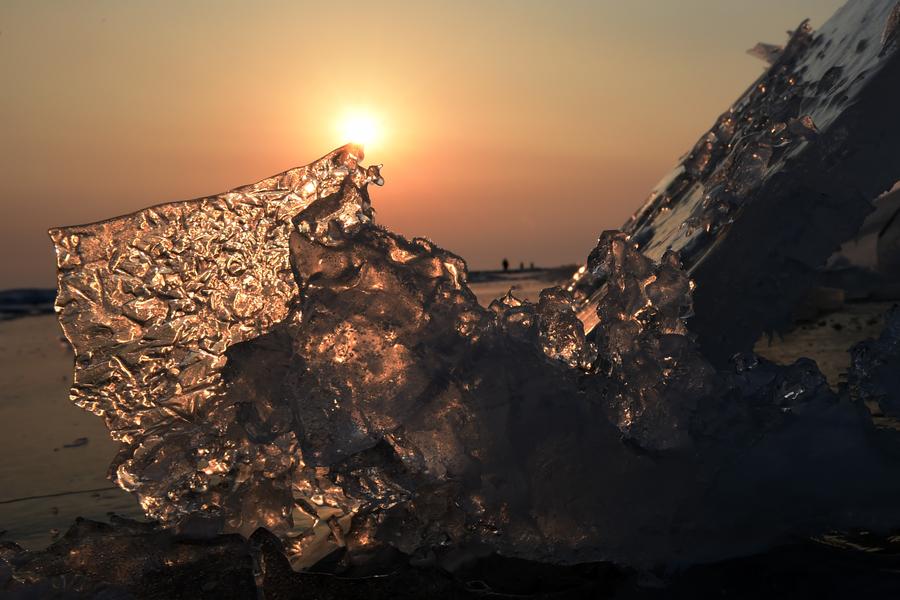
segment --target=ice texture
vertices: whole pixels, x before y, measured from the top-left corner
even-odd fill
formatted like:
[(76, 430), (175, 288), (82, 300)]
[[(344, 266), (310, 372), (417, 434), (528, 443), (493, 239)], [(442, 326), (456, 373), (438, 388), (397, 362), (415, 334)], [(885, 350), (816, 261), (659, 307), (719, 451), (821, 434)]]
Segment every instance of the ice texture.
[[(346, 146), (313, 163), (217, 196), (160, 205), (123, 217), (91, 225), (54, 229), (49, 232), (56, 248), (59, 272), (56, 308), (64, 333), (75, 349), (75, 374), (70, 396), (75, 404), (104, 418), (113, 438), (123, 444), (111, 467), (111, 476), (125, 490), (136, 492), (147, 515), (170, 523), (198, 510), (229, 515), (231, 528), (247, 532), (261, 523), (276, 529), (283, 520), (284, 501), (271, 501), (278, 493), (290, 494), (283, 477), (295, 467), (297, 438), (289, 427), (279, 428), (279, 414), (262, 414), (251, 420), (240, 418), (241, 405), (229, 401), (222, 377), (228, 348), (263, 334), (288, 317), (298, 294), (289, 259), (288, 239), (294, 227), (290, 219), (317, 198), (333, 196), (347, 181), (366, 181), (373, 176), (357, 166), (358, 147)], [(243, 515), (250, 515), (251, 525), (242, 528)]]
[[(900, 172), (900, 124), (895, 107), (900, 106), (900, 55), (897, 51), (896, 28), (900, 6), (892, 0), (859, 0), (845, 4), (816, 32), (805, 21), (792, 32), (782, 51), (763, 43), (756, 50), (772, 65), (730, 106), (651, 193), (644, 204), (622, 227), (648, 257), (659, 261), (667, 251), (676, 251), (697, 286), (695, 297), (696, 316), (689, 325), (708, 358), (722, 368), (733, 353), (749, 351), (762, 333), (789, 328), (791, 311), (816, 281), (817, 270), (841, 243), (854, 235), (872, 206), (871, 201), (892, 186)], [(590, 335), (597, 306), (606, 288), (581, 273), (571, 285), (579, 302), (579, 313)]]
[(483, 308), (468, 287), (465, 261), (423, 238), (408, 240), (376, 225), (367, 186), (382, 182), (378, 167), (361, 167), (362, 149), (346, 146), (309, 165), (214, 198), (164, 205), (98, 224), (52, 230), (59, 254), (59, 318), (76, 351), (73, 401), (103, 417), (122, 446), (110, 472), (116, 483), (137, 495), (147, 515), (187, 535), (236, 532), (248, 536), (261, 527), (277, 535), (296, 569), (308, 566), (338, 547), (348, 568), (397, 552), (426, 559), (435, 549), (490, 550), (514, 557), (560, 563), (612, 560), (641, 566), (711, 560), (763, 548), (786, 534), (813, 534), (837, 527), (900, 524), (900, 469), (880, 456), (864, 435), (870, 421), (853, 405), (834, 396), (811, 360), (780, 368), (748, 354), (735, 357), (733, 367), (717, 373), (688, 331), (693, 286), (674, 252), (653, 261), (625, 232), (605, 232), (590, 256), (584, 273), (607, 290), (596, 308), (591, 339), (586, 338), (571, 290), (550, 287), (532, 304), (508, 295)]
[(595, 279), (602, 282), (607, 291), (603, 302), (597, 306), (594, 336), (598, 349), (596, 371), (611, 379), (605, 402), (612, 419), (627, 438), (635, 440), (644, 448), (660, 450), (689, 444), (688, 425), (697, 401), (711, 391), (713, 373), (707, 361), (702, 358), (685, 324), (692, 311), (692, 284), (674, 253), (666, 253), (660, 263), (656, 264), (641, 253), (626, 234), (610, 231), (603, 234), (588, 259), (588, 268)]
[(889, 35), (883, 49), (873, 43), (890, 15), (887, 5), (862, 0), (842, 10), (817, 34), (800, 26), (765, 75), (719, 120), (622, 231), (605, 231), (571, 285), (544, 290), (535, 304), (508, 294), (483, 308), (468, 287), (465, 261), (423, 238), (407, 239), (376, 225), (368, 186), (382, 183), (379, 166), (362, 167), (362, 148), (347, 145), (308, 165), (210, 198), (165, 204), (97, 224), (51, 229), (59, 270), (56, 310), (76, 354), (72, 401), (102, 417), (121, 446), (109, 473), (118, 486), (135, 493), (147, 515), (183, 535), (274, 533), (296, 569), (312, 565), (331, 550), (348, 570), (399, 554), (427, 562), (440, 552), (474, 557), (488, 552), (560, 564), (607, 560), (644, 567), (714, 560), (764, 549), (787, 536), (809, 536), (850, 527), (876, 531), (900, 526), (900, 468), (892, 454), (897, 432), (877, 419), (895, 415), (896, 317), (881, 340), (857, 348), (848, 394), (833, 393), (812, 360), (774, 366), (745, 349), (801, 288), (808, 272), (862, 217), (870, 191), (896, 179), (896, 121), (871, 122), (898, 92), (890, 77), (900, 66)]

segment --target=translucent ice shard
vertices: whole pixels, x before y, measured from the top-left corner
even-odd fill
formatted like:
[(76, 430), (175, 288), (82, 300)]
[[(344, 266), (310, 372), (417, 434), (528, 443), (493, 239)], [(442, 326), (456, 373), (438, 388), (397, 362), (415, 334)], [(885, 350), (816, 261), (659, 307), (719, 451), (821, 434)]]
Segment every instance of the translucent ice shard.
[(537, 306), (539, 330), (539, 342), (544, 352), (548, 357), (560, 360), (572, 367), (590, 369), (596, 359), (596, 348), (585, 340), (584, 328), (576, 314), (573, 296), (569, 291), (557, 287), (545, 289), (541, 292)]
[(759, 42), (753, 47), (747, 50), (747, 53), (764, 61), (772, 65), (778, 58), (783, 51), (783, 46)]
[[(900, 173), (900, 121), (895, 114), (900, 102), (900, 58), (896, 42), (897, 2), (880, 0), (859, 0), (845, 4), (816, 32), (804, 21), (791, 35), (782, 51), (764, 44), (757, 49), (772, 65), (727, 109), (671, 172), (661, 180), (646, 202), (623, 227), (648, 257), (659, 261), (667, 251), (676, 251), (698, 286), (695, 296), (697, 315), (690, 324), (709, 360), (723, 367), (735, 352), (748, 351), (763, 332), (788, 327), (790, 312), (814, 283), (817, 270), (837, 246), (855, 233), (870, 209), (872, 200), (891, 187)], [(605, 291), (594, 282), (579, 281), (581, 294), (594, 297), (590, 305), (582, 304), (579, 313), (589, 328), (596, 306)]]
[(588, 267), (595, 278), (606, 286), (604, 301), (597, 306), (594, 333), (599, 352), (597, 368), (615, 382), (605, 400), (612, 419), (624, 434), (650, 450), (689, 444), (689, 421), (699, 399), (711, 391), (713, 370), (701, 356), (686, 328), (685, 320), (692, 312), (691, 283), (674, 253), (667, 253), (658, 265), (639, 252), (627, 235), (619, 232), (604, 232), (588, 260)]
[[(124, 444), (112, 467), (114, 479), (125, 489), (136, 492), (149, 516), (168, 522), (196, 512), (230, 516), (236, 529), (248, 531), (263, 523), (277, 530), (285, 520), (280, 501), (274, 505), (262, 494), (234, 495), (235, 488), (266, 488), (269, 494), (290, 493), (283, 477), (299, 458), (293, 451), (298, 441), (279, 413), (258, 415), (252, 423), (240, 418), (241, 407), (226, 396), (222, 376), (230, 346), (258, 337), (288, 317), (299, 292), (290, 266), (288, 240), (294, 226), (291, 219), (317, 198), (327, 199), (340, 191), (342, 185), (371, 180), (374, 176), (357, 166), (362, 149), (347, 145), (311, 164), (217, 196), (160, 205), (129, 215), (95, 224), (54, 229), (49, 232), (57, 250), (59, 292), (55, 304), (63, 330), (76, 352), (72, 401), (104, 418), (114, 439)], [(241, 526), (242, 514), (253, 514), (247, 526)], [(254, 434), (253, 426), (267, 430), (261, 439)]]

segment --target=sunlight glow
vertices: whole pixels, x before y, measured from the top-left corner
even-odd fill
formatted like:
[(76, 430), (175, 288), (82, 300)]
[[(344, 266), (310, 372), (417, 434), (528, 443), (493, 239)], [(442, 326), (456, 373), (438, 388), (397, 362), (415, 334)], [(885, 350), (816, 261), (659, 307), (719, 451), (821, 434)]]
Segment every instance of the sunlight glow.
[(346, 114), (341, 123), (340, 128), (341, 130), (342, 142), (360, 144), (367, 148), (374, 146), (380, 139), (380, 130), (378, 122), (371, 114), (360, 112)]

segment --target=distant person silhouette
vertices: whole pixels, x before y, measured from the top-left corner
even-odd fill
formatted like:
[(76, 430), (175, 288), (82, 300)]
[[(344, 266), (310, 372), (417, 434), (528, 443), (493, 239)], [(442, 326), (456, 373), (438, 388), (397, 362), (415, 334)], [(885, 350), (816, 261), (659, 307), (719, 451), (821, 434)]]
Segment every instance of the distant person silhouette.
[(535, 265), (534, 262), (530, 262), (529, 270), (533, 270), (535, 269)]
[(520, 262), (519, 270), (522, 271), (524, 271), (524, 262)]
[(509, 262), (505, 257), (502, 261), (502, 268), (504, 272), (508, 271), (509, 266)]

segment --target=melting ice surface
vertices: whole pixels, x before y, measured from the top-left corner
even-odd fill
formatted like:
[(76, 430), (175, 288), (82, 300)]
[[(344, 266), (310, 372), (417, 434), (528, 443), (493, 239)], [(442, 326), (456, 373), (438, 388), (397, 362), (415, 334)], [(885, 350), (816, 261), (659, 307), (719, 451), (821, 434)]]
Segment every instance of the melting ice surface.
[(408, 240), (374, 224), (367, 185), (382, 181), (377, 167), (361, 167), (362, 149), (348, 145), (309, 165), (215, 197), (162, 205), (106, 222), (51, 230), (59, 261), (59, 319), (77, 354), (71, 399), (104, 419), (122, 447), (111, 468), (112, 479), (137, 495), (148, 516), (178, 529), (250, 533), (262, 526), (279, 536), (297, 568), (322, 557), (322, 544), (343, 548), (346, 563), (358, 564), (391, 549), (425, 556), (443, 548), (464, 548), (561, 563), (608, 560), (645, 566), (707, 560), (753, 551), (790, 535), (811, 535), (844, 528), (880, 529), (900, 525), (900, 468), (867, 437), (872, 423), (857, 403), (833, 394), (811, 360), (780, 368), (752, 355), (738, 356), (730, 369), (716, 371), (700, 353), (687, 328), (693, 287), (673, 252), (651, 261), (623, 232), (605, 232), (589, 257), (587, 270), (608, 289), (596, 307), (597, 324), (587, 337), (569, 291), (547, 288), (536, 303), (522, 302), (510, 294), (482, 308), (467, 285), (465, 261), (422, 238)]

